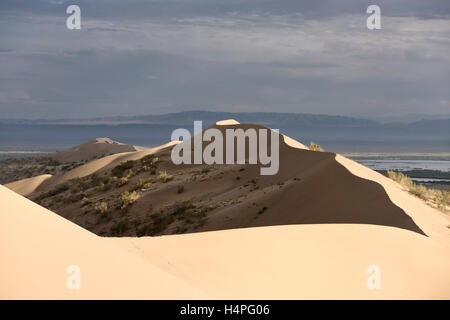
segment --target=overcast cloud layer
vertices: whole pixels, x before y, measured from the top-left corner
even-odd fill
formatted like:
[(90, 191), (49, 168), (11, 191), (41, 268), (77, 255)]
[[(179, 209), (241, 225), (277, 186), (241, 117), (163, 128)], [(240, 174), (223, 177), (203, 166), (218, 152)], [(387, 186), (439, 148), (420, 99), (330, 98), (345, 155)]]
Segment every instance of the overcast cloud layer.
[[(370, 2), (356, 1), (276, 1), (223, 0), (83, 1), (19, 1), (1, 0), (0, 5), (0, 118), (54, 118), (163, 113), (191, 110), (232, 111), (302, 112), (359, 116), (379, 116), (415, 113), (442, 114), (450, 112), (450, 1), (376, 1), (382, 11), (382, 30), (366, 29), (366, 9)], [(65, 10), (69, 4), (80, 4), (82, 17), (82, 30), (67, 30)]]

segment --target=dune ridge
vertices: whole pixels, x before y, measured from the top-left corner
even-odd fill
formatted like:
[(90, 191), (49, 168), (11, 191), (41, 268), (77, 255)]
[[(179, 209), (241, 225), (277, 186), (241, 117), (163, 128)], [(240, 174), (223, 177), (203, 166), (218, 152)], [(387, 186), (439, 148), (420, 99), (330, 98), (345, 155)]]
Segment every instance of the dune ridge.
[[(129, 253), (63, 218), (0, 185), (0, 267), (0, 299), (7, 299), (169, 299), (208, 298), (207, 294), (191, 286), (139, 257)], [(81, 290), (68, 290), (66, 283), (69, 276), (66, 271), (69, 265), (78, 265), (81, 270)]]
[[(404, 190), (400, 185), (384, 176), (338, 154), (312, 151), (296, 140), (280, 134), (280, 172), (275, 176), (259, 177), (257, 183), (250, 182), (249, 197), (239, 202), (225, 205), (208, 213), (209, 221), (191, 233), (153, 237), (100, 237), (0, 185), (0, 260), (5, 262), (0, 265), (0, 298), (34, 298), (90, 299), (94, 298), (247, 299), (450, 299), (450, 218)], [(172, 172), (176, 180), (166, 183), (159, 183), (157, 189), (145, 191), (137, 203), (120, 216), (132, 215), (148, 209), (148, 204), (165, 206), (176, 197), (180, 201), (192, 200), (198, 202), (213, 198), (224, 203), (227, 197), (237, 198), (248, 179), (254, 179), (258, 166), (215, 168), (204, 174), (201, 166), (176, 166), (167, 161), (171, 148), (179, 141), (173, 141), (153, 149), (116, 154), (92, 161), (61, 176), (36, 178), (32, 185), (40, 184), (36, 192), (44, 191), (70, 179), (87, 177), (93, 173), (108, 174), (111, 169), (124, 161), (141, 159), (149, 155), (156, 155), (162, 162), (158, 170)], [(80, 291), (67, 290), (65, 268), (71, 264), (80, 264), (85, 283)], [(380, 266), (382, 289), (372, 290), (367, 288), (367, 268), (372, 265)], [(201, 180), (185, 183), (186, 190), (179, 195), (174, 191), (184, 171), (201, 175)], [(215, 127), (225, 130), (229, 127), (265, 127), (253, 125), (243, 125), (231, 119), (216, 123)], [(78, 224), (82, 214), (68, 217)], [(26, 182), (22, 181), (15, 187), (27, 188)]]
[(44, 181), (52, 177), (52, 175), (48, 174), (42, 174), (44, 175), (40, 175), (33, 177), (24, 179), (16, 181), (11, 183), (5, 184), (5, 188), (6, 187), (15, 192), (21, 195), (26, 196), (30, 194), (36, 190)]

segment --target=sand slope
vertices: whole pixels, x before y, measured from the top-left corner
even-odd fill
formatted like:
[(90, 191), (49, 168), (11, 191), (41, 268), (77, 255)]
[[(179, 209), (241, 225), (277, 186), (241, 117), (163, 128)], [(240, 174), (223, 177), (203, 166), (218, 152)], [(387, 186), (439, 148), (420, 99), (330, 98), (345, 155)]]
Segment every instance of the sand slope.
[[(276, 176), (258, 177), (258, 189), (240, 203), (211, 212), (205, 230), (232, 229), (170, 236), (134, 238), (101, 238), (1, 186), (0, 193), (0, 298), (171, 298), (191, 299), (202, 298), (261, 299), (450, 299), (450, 217), (428, 206), (421, 200), (411, 195), (395, 182), (367, 168), (339, 155), (309, 151), (307, 147), (289, 137), (281, 136), (284, 143), (280, 144), (280, 173)], [(93, 161), (58, 177), (36, 177), (29, 181), (16, 183), (15, 189), (23, 192), (42, 182), (39, 189), (44, 190), (73, 178), (107, 170), (124, 161), (139, 159), (146, 155), (158, 153), (158, 158), (177, 142), (172, 142), (154, 149), (117, 154)], [(225, 178), (191, 182), (180, 197), (198, 200), (201, 195), (235, 197), (242, 184), (254, 177), (259, 168), (248, 166), (245, 171), (215, 172)], [(158, 201), (165, 204), (175, 196), (175, 181), (144, 195), (128, 213), (146, 208), (146, 201), (156, 206)], [(82, 273), (82, 289), (74, 292), (66, 288), (66, 268), (70, 265), (80, 265)], [(369, 275), (366, 271), (371, 264), (381, 267), (381, 290), (370, 290), (365, 286)], [(215, 124), (223, 128), (239, 125), (236, 121), (229, 120)], [(172, 163), (161, 161), (165, 166), (157, 170), (170, 170)], [(264, 205), (268, 208), (261, 216), (256, 212)], [(259, 207), (251, 206), (256, 201)]]
[(40, 175), (35, 177), (23, 179), (10, 183), (9, 183), (4, 186), (15, 192), (21, 195), (26, 196), (30, 194), (36, 190), (42, 182), (52, 177), (52, 175), (48, 174), (43, 174), (45, 175)]
[(108, 138), (97, 138), (82, 144), (69, 149), (53, 153), (54, 154), (48, 155), (52, 158), (61, 162), (75, 162), (88, 159), (88, 160), (104, 155), (126, 152), (132, 152), (138, 150), (134, 146), (121, 143), (114, 141)]
[[(206, 298), (205, 294), (144, 260), (113, 245), (106, 239), (102, 239), (11, 191), (0, 185), (0, 299), (56, 299), (145, 298), (159, 299), (164, 298)], [(67, 290), (67, 277), (66, 270), (69, 265), (78, 265), (81, 269), (81, 290)]]
[[(328, 224), (326, 225), (298, 225), (252, 228), (158, 237), (134, 238), (115, 238), (111, 239), (136, 254), (144, 257), (153, 263), (220, 298), (229, 299), (407, 299), (450, 299), (450, 252), (437, 241), (410, 231), (389, 227), (369, 225), (343, 225)], [(378, 265), (381, 269), (381, 290), (369, 290), (366, 285), (369, 275), (366, 271), (369, 265)]]
[[(0, 269), (0, 298), (76, 298), (181, 298), (188, 299), (205, 298), (300, 299), (331, 298), (386, 299), (405, 298), (450, 299), (450, 255), (448, 250), (434, 239), (396, 228), (367, 225), (298, 225), (241, 229), (172, 236), (137, 238), (100, 238), (14, 193), (0, 185), (0, 259), (2, 263)], [(82, 286), (80, 291), (68, 290), (66, 268), (70, 265), (79, 265), (82, 272)], [(381, 290), (368, 290), (365, 284), (369, 275), (365, 271), (370, 264), (381, 267)]]
[(140, 151), (128, 152), (119, 153), (111, 155), (89, 162), (86, 164), (76, 168), (62, 175), (52, 177), (52, 178), (46, 181), (41, 185), (39, 186), (38, 191), (47, 190), (56, 185), (62, 183), (69, 181), (71, 179), (83, 177), (87, 176), (101, 170), (105, 170), (109, 168), (113, 167), (123, 162), (130, 160), (136, 160), (141, 158), (147, 155), (156, 153), (162, 149), (169, 147), (180, 142), (176, 141), (173, 141), (163, 145), (153, 148)]
[(450, 250), (450, 216), (443, 213), (436, 209), (429, 206), (421, 199), (409, 193), (398, 183), (366, 167), (340, 155), (336, 155), (336, 160), (340, 163), (353, 174), (365, 179), (376, 182), (384, 189), (392, 202), (403, 210), (406, 214), (410, 216), (419, 227), (429, 236), (438, 240)]

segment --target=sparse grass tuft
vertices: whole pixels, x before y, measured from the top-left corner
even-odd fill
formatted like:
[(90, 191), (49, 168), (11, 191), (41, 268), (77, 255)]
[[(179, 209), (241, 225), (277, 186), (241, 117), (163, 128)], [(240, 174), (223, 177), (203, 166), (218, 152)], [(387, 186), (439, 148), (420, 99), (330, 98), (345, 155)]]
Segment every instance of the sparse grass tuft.
[(159, 174), (158, 179), (165, 183), (169, 181), (173, 180), (174, 176), (169, 174), (165, 171), (161, 171)]
[(435, 189), (429, 189), (422, 185), (417, 184), (404, 174), (400, 172), (391, 171), (387, 171), (387, 176), (391, 179), (397, 182), (403, 186), (412, 194), (424, 200), (431, 206), (439, 209), (445, 212), (449, 211), (448, 209), (450, 201), (450, 191), (439, 190)]
[(130, 191), (126, 191), (120, 195), (120, 199), (121, 207), (119, 207), (123, 210), (126, 209), (131, 205), (138, 200), (140, 196), (139, 195), (136, 191), (128, 192)]
[(94, 204), (94, 209), (97, 213), (104, 214), (108, 211), (108, 206), (106, 202), (102, 201), (103, 202), (98, 202)]
[(325, 150), (319, 145), (312, 141), (310, 143), (309, 149), (312, 151), (324, 152)]
[(116, 185), (118, 186), (116, 187), (120, 187), (123, 186), (128, 183), (128, 179), (127, 177), (123, 177), (119, 179)]
[(139, 189), (145, 189), (150, 187), (151, 182), (149, 178), (140, 178), (136, 186), (138, 190)]

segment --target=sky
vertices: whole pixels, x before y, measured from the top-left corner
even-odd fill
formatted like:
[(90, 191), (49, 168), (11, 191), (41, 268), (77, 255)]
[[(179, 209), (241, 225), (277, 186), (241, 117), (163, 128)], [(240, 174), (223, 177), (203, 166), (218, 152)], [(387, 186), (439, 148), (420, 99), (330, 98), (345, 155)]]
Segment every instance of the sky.
[[(0, 7), (0, 118), (47, 119), (156, 114), (193, 110), (244, 112), (290, 112), (372, 117), (399, 116), (409, 114), (450, 114), (450, 0), (323, 1), (271, 0), (88, 0), (78, 1), (48, 0), (1, 0)], [(367, 8), (371, 3), (381, 7), (381, 30), (369, 30), (366, 26)], [(66, 8), (73, 3), (81, 8), (81, 30), (68, 30)]]

